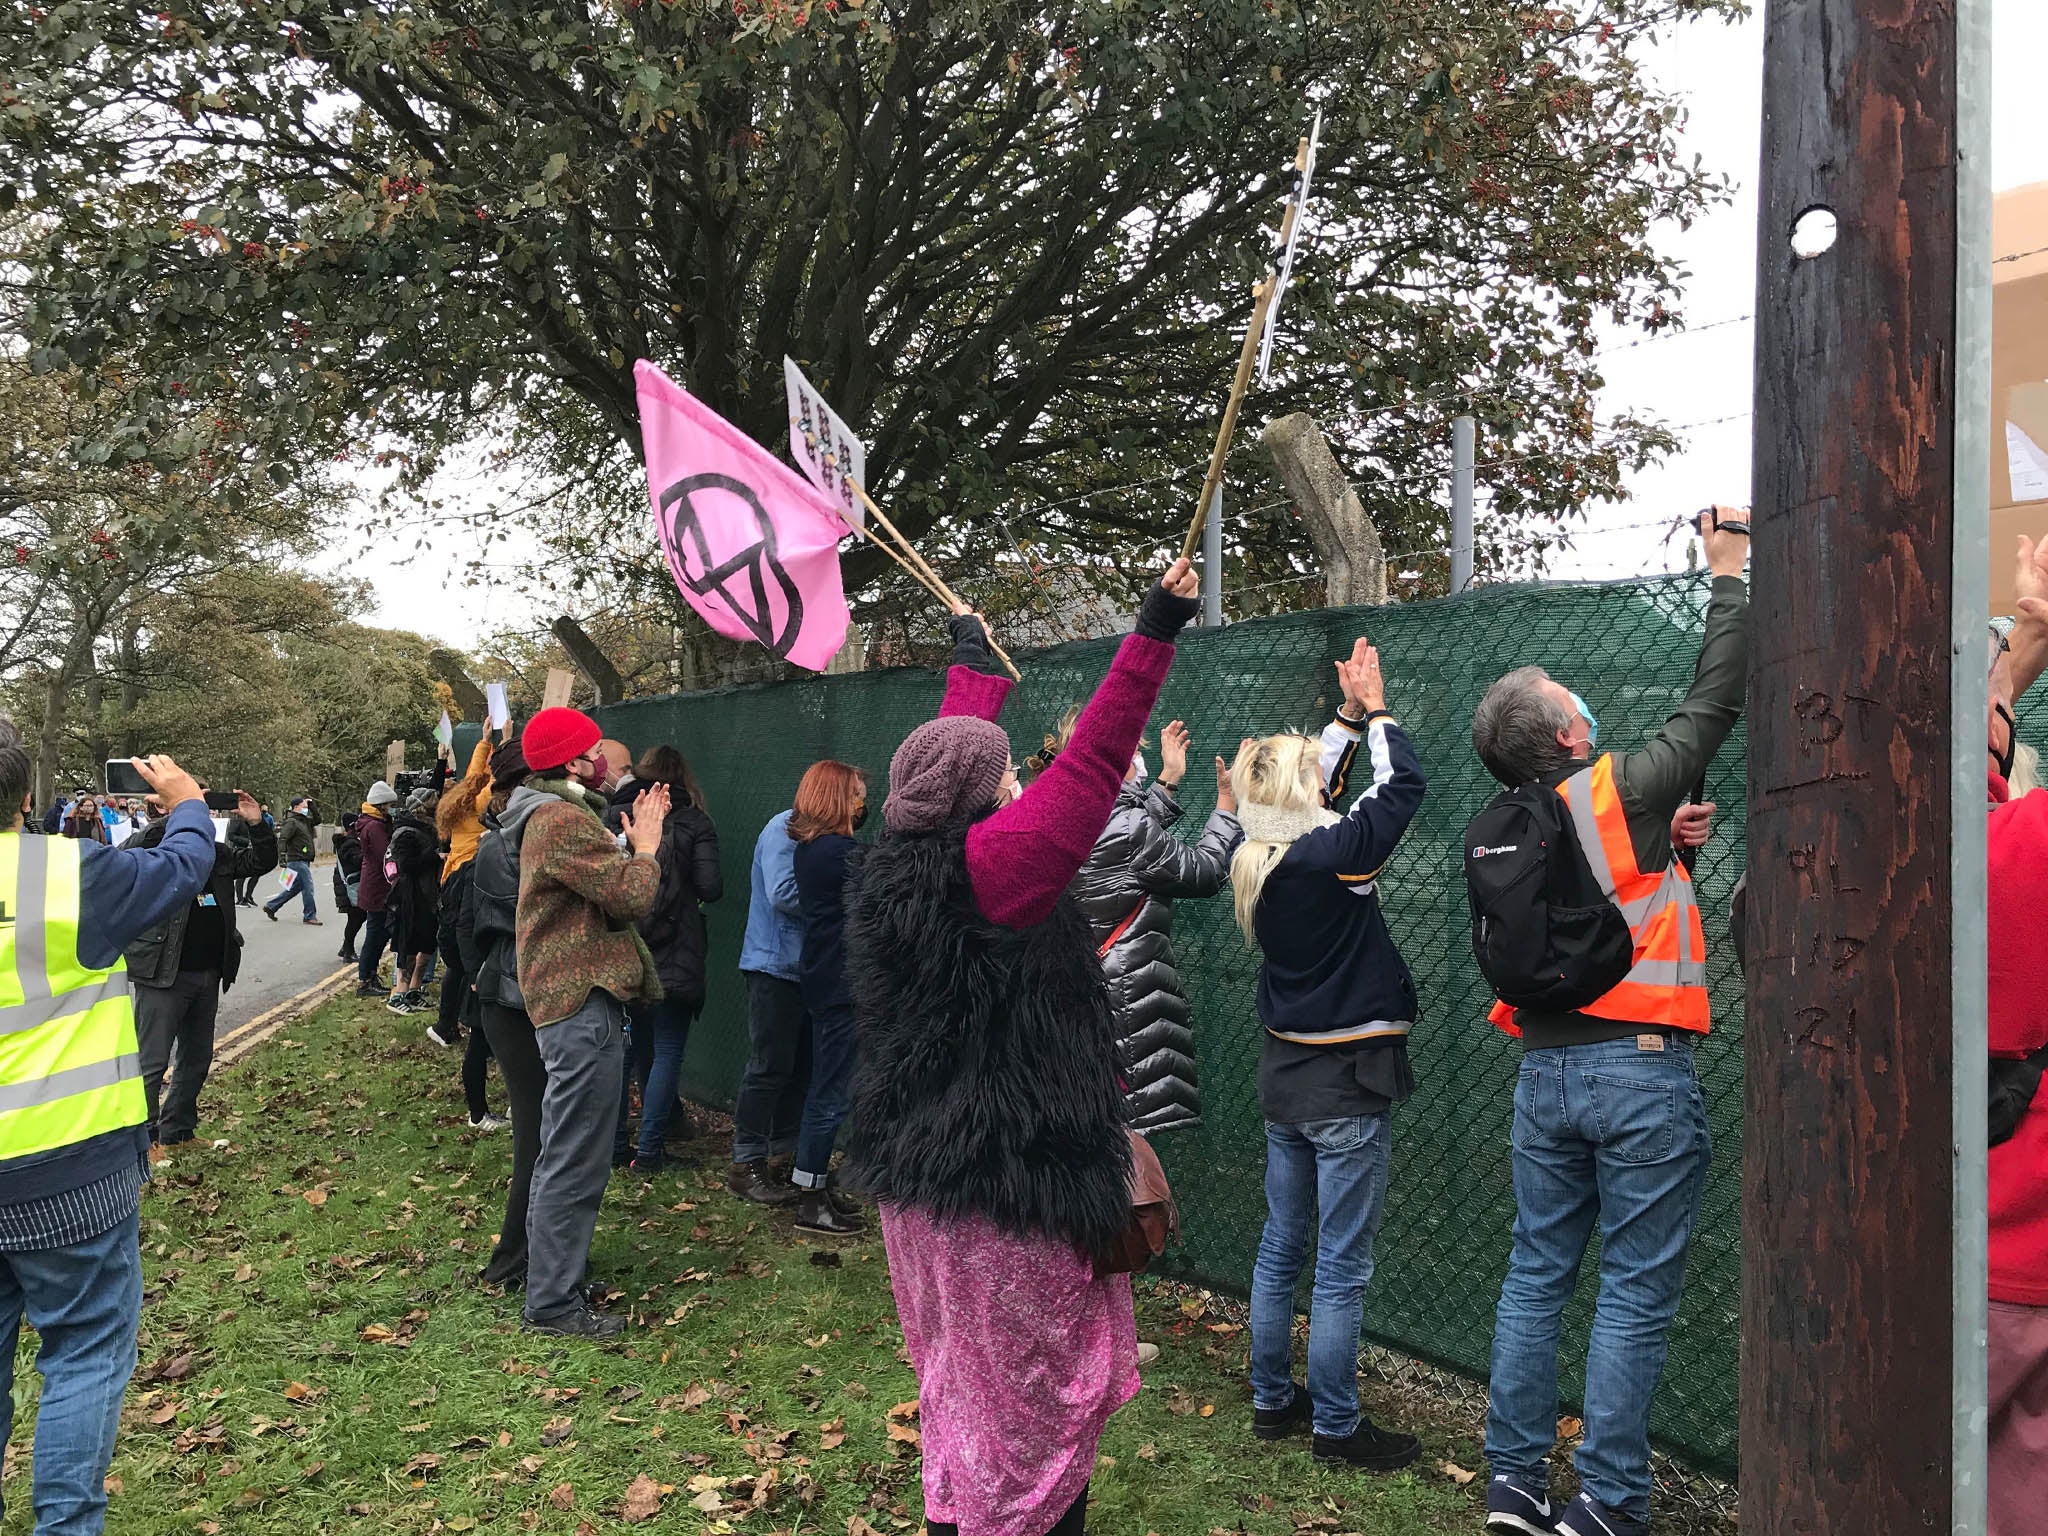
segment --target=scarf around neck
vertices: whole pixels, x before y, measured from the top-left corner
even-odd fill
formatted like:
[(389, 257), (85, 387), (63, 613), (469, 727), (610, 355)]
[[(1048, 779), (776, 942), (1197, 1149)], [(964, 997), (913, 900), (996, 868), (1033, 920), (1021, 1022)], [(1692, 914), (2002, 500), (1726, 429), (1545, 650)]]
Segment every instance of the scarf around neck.
[(560, 778), (528, 778), (527, 785), (540, 793), (551, 794), (572, 805), (582, 808), (602, 823), (602, 814), (589, 792), (582, 786), (565, 776)]
[(1239, 807), (1238, 819), (1248, 842), (1288, 845), (1314, 830), (1338, 824), (1343, 818), (1337, 813), (1325, 807), (1290, 809), (1266, 805), (1248, 804)]

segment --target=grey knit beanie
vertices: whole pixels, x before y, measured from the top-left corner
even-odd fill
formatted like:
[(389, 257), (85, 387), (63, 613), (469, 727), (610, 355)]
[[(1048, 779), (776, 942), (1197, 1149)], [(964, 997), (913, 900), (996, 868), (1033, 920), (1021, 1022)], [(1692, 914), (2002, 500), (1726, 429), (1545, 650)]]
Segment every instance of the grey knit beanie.
[(914, 730), (893, 756), (890, 769), (890, 790), (883, 809), (888, 830), (903, 833), (929, 832), (954, 821), (972, 818), (992, 808), (1011, 760), (1008, 735), (995, 723), (971, 716), (949, 716), (930, 721)]

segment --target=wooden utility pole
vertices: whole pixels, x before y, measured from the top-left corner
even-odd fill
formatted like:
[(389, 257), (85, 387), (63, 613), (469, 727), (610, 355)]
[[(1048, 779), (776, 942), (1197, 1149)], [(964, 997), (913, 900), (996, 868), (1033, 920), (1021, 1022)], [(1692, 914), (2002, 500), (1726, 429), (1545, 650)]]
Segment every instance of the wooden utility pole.
[(1753, 603), (1748, 785), (1749, 894), (1740, 1525), (1746, 1536), (1833, 1536), (1982, 1531), (1981, 1451), (1984, 1147), (1985, 428), (1988, 404), (1988, 212), (1979, 132), (1986, 0), (1776, 0), (1767, 7), (1755, 388)]

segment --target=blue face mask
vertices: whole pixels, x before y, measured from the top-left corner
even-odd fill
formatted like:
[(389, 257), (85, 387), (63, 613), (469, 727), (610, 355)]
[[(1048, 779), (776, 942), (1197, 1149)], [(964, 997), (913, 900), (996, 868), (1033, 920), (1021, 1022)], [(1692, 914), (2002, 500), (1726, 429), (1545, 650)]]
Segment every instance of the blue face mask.
[(1570, 697), (1575, 709), (1586, 720), (1588, 728), (1588, 742), (1589, 748), (1598, 746), (1598, 724), (1597, 719), (1582, 697), (1575, 692), (1570, 692)]

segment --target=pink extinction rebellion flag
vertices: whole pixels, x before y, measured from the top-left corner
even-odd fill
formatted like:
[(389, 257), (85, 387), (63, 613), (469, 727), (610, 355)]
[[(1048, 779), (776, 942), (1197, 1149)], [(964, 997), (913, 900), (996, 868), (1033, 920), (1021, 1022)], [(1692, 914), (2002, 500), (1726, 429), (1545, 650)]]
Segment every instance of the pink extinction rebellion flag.
[(688, 602), (720, 635), (760, 643), (787, 662), (822, 672), (842, 645), (849, 620), (841, 579), (837, 544), (849, 531), (831, 502), (799, 475), (677, 385), (654, 363), (642, 358), (634, 367), (650, 499), (656, 529), (673, 578)]

